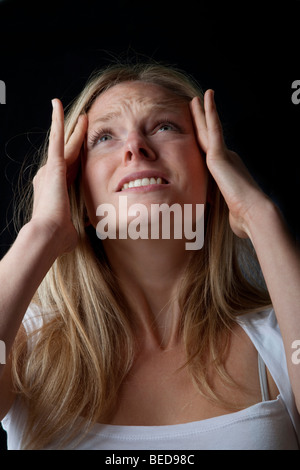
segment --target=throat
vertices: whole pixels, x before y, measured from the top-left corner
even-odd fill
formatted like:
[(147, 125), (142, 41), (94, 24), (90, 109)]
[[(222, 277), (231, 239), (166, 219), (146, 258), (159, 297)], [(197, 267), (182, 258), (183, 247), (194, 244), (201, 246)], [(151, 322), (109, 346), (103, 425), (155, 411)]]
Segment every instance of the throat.
[[(129, 307), (137, 339), (145, 341), (151, 347), (168, 348), (177, 343), (179, 325), (181, 317), (179, 302), (182, 281), (189, 260), (187, 252), (178, 250), (177, 255), (169, 245), (163, 246), (158, 239), (155, 247), (151, 241), (148, 246), (136, 240), (134, 246), (130, 243), (119, 243), (118, 239), (113, 247), (109, 246), (107, 250), (107, 254), (119, 285)], [(120, 242), (127, 242), (127, 240), (121, 240)]]
[(135, 327), (135, 334), (138, 347), (150, 351), (166, 351), (176, 347), (179, 343), (180, 338), (179, 333), (179, 327), (181, 315), (178, 303), (176, 298), (166, 300), (165, 305), (163, 302), (163, 291), (161, 296), (147, 297), (144, 292), (138, 292), (133, 298), (130, 303), (131, 310)]

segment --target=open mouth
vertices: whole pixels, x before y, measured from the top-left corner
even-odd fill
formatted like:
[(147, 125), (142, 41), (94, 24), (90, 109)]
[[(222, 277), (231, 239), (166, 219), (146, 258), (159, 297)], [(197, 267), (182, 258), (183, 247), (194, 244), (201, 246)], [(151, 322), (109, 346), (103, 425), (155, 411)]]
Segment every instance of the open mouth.
[(168, 184), (168, 181), (163, 178), (159, 177), (145, 177), (143, 178), (138, 178), (125, 183), (123, 185), (120, 190), (121, 191), (132, 188), (136, 187), (140, 187), (152, 185), (159, 185)]

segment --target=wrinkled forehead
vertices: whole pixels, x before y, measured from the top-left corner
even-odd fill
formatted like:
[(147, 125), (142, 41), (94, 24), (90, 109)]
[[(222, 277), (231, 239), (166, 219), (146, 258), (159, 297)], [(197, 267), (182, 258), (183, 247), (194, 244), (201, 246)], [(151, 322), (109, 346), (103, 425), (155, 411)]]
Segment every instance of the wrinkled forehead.
[(187, 106), (188, 100), (182, 97), (162, 86), (138, 81), (124, 82), (113, 86), (96, 98), (88, 113), (90, 120), (99, 119), (103, 122), (107, 122), (112, 119), (118, 117), (127, 111), (145, 111), (149, 110), (154, 111), (164, 110), (181, 111), (183, 107)]

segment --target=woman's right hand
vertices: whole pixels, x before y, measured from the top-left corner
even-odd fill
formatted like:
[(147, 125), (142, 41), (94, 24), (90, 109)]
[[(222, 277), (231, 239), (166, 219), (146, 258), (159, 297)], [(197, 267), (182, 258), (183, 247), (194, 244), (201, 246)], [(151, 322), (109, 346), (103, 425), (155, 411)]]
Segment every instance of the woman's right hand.
[(64, 113), (62, 104), (60, 100), (54, 99), (52, 102), (53, 107), (51, 131), (49, 139), (48, 158), (46, 164), (40, 168), (33, 180), (34, 196), (33, 210), (31, 222), (37, 224), (40, 230), (44, 230), (49, 233), (49, 237), (54, 237), (56, 246), (59, 254), (73, 250), (77, 244), (78, 236), (71, 219), (69, 196), (68, 195), (68, 187), (75, 178), (76, 174), (74, 168), (78, 167), (78, 161), (81, 147), (83, 143), (87, 128), (87, 116), (82, 114), (79, 118), (73, 133), (65, 146), (64, 141)]

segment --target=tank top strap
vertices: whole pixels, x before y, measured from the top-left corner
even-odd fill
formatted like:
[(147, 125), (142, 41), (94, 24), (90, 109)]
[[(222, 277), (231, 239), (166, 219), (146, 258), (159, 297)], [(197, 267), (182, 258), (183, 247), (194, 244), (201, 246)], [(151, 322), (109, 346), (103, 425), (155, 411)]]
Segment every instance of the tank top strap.
[[(284, 346), (281, 334), (274, 310), (271, 308), (264, 311), (246, 314), (238, 318), (238, 322), (249, 337), (257, 350), (260, 357), (259, 361), (262, 361), (268, 369), (276, 384), (282, 399), (286, 407), (298, 436), (300, 435), (300, 417), (295, 402), (294, 397), (289, 378), (286, 358)], [(264, 381), (262, 369), (262, 363), (260, 365), (262, 376), (262, 389), (264, 389)]]
[(258, 367), (259, 377), (260, 387), (261, 391), (262, 401), (268, 401), (269, 399), (268, 383), (267, 380), (266, 366), (260, 354), (258, 352)]

